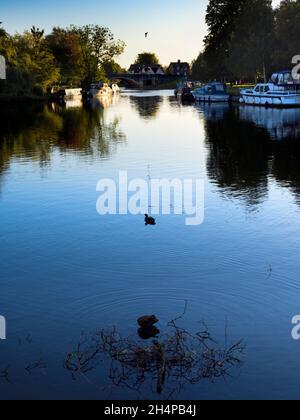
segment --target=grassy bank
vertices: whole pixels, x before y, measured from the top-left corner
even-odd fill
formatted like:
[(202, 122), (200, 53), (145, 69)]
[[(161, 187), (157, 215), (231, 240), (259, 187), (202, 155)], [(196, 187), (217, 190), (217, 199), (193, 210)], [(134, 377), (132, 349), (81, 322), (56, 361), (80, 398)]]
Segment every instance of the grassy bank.
[(233, 86), (227, 85), (227, 90), (229, 94), (234, 95), (240, 95), (241, 90), (246, 89), (250, 89), (254, 87), (254, 85), (253, 85), (247, 84), (249, 85), (235, 85)]

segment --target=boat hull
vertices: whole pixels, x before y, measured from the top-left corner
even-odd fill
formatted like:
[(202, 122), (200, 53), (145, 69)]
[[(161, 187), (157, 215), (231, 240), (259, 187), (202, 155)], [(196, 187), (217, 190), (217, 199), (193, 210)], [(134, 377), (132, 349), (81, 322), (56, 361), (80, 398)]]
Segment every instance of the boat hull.
[(220, 103), (220, 102), (224, 103), (229, 102), (230, 96), (228, 95), (202, 95), (194, 94), (195, 101), (198, 102), (209, 102)]
[(247, 94), (242, 94), (241, 98), (241, 102), (247, 105), (251, 105), (273, 107), (300, 107), (300, 92), (299, 94), (289, 95), (270, 95), (266, 96)]

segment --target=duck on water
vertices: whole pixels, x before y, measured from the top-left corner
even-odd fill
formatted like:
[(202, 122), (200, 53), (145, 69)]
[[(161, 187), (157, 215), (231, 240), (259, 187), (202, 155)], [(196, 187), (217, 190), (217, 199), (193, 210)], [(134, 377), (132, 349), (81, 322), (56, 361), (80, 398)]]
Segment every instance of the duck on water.
[(145, 222), (146, 226), (148, 225), (152, 225), (152, 226), (156, 225), (156, 220), (152, 217), (151, 217), (147, 214), (145, 214)]

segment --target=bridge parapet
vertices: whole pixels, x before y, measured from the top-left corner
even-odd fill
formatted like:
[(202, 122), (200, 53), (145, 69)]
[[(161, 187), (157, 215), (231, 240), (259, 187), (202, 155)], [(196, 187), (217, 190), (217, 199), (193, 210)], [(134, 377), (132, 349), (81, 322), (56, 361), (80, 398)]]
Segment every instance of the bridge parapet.
[(134, 86), (140, 88), (149, 87), (153, 86), (153, 87), (178, 80), (177, 76), (166, 75), (144, 74), (137, 74), (124, 73), (120, 74), (113, 74), (109, 75), (110, 79), (116, 79), (124, 82), (130, 84), (128, 85)]

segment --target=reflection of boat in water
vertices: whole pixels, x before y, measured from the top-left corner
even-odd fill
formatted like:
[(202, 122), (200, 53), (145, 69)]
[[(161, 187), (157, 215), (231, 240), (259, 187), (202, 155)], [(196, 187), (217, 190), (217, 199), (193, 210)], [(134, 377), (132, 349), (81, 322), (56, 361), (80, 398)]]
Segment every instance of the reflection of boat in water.
[(230, 96), (227, 91), (227, 86), (223, 83), (217, 82), (213, 82), (205, 85), (192, 91), (192, 94), (197, 102), (229, 102)]
[(240, 102), (249, 105), (271, 106), (280, 107), (291, 107), (300, 106), (300, 83), (292, 78), (292, 72), (286, 71), (288, 72), (281, 72), (273, 74), (268, 84), (266, 83), (257, 84), (254, 89), (245, 89), (241, 91), (241, 97)]
[(211, 121), (215, 121), (222, 120), (230, 108), (230, 105), (226, 103), (196, 103), (195, 107), (198, 111), (204, 115), (207, 120)]
[(66, 109), (68, 109), (81, 108), (83, 105), (82, 99), (80, 98), (76, 99), (66, 99), (65, 102)]
[(283, 109), (248, 106), (246, 107), (240, 107), (240, 119), (243, 120), (253, 122), (257, 126), (267, 129), (273, 139), (278, 139), (278, 140), (290, 137), (300, 137), (300, 108), (293, 108)]
[(93, 98), (90, 99), (88, 103), (91, 105), (92, 109), (95, 109), (102, 108), (106, 109), (113, 105), (114, 105), (119, 101), (120, 97), (119, 95), (111, 95), (109, 96), (101, 96)]
[(119, 84), (113, 83), (111, 87), (113, 95), (114, 94), (119, 94), (120, 92), (120, 87), (117, 85)]

